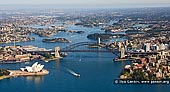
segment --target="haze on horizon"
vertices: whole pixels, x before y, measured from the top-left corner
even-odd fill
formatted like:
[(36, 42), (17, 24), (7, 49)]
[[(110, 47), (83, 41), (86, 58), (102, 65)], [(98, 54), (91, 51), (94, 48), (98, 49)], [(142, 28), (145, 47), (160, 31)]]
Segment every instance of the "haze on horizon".
[(36, 8), (41, 7), (52, 8), (56, 7), (57, 8), (103, 8), (124, 8), (128, 7), (128, 8), (145, 7), (166, 7), (170, 6), (170, 0), (0, 0), (0, 7), (3, 8), (30, 8)]

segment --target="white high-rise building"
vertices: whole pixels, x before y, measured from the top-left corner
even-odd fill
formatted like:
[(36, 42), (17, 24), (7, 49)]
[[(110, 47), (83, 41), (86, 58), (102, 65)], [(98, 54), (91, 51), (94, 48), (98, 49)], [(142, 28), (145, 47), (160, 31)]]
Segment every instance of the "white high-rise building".
[(156, 50), (160, 50), (158, 45), (157, 47), (156, 45)]
[(145, 52), (150, 52), (150, 43), (146, 43), (145, 46)]

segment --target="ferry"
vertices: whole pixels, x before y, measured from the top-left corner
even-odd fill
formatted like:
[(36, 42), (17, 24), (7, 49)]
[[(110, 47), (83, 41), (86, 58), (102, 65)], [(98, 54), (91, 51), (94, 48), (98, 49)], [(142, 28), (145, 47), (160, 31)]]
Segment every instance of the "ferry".
[(62, 57), (66, 57), (68, 54), (65, 52), (60, 52), (60, 56)]
[(80, 77), (80, 74), (78, 74), (73, 71), (69, 69), (67, 69), (71, 74), (77, 77)]
[(80, 74), (72, 74), (75, 75), (76, 77), (80, 77)]

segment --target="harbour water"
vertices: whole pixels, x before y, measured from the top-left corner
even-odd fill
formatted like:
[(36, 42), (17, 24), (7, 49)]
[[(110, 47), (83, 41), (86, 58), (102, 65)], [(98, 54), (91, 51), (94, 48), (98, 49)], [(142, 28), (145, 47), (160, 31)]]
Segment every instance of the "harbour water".
[[(68, 53), (68, 56), (62, 59), (53, 61), (45, 62), (38, 60), (38, 62), (44, 65), (45, 65), (45, 69), (49, 70), (49, 74), (44, 76), (36, 76), (20, 77), (5, 79), (0, 81), (0, 92), (137, 92), (151, 92), (149, 91), (158, 92), (168, 92), (169, 89), (170, 91), (169, 85), (163, 84), (115, 84), (113, 80), (117, 79), (122, 70), (125, 65), (126, 64), (130, 63), (130, 61), (122, 62), (113, 62), (113, 58), (117, 57), (111, 53), (100, 53), (85, 52), (87, 53), (81, 52), (77, 52), (75, 53)], [(72, 40), (72, 43), (44, 43), (40, 40), (47, 37), (38, 37), (38, 36), (34, 34), (30, 35), (36, 38), (36, 40), (34, 41), (20, 43), (17, 43), (17, 45), (32, 45), (45, 48), (52, 49), (56, 46), (64, 47), (70, 44), (85, 41), (92, 41), (86, 38), (87, 34), (91, 33), (100, 32), (104, 32), (98, 28), (87, 28), (72, 26), (68, 26), (68, 29), (85, 31), (85, 33), (83, 34), (76, 34), (58, 33), (53, 37), (65, 37), (70, 40)], [(29, 66), (33, 64), (36, 60), (35, 61), (31, 61), (27, 63), (5, 64), (0, 64), (0, 68), (18, 69), (21, 67)], [(80, 77), (76, 77), (71, 74), (68, 70), (68, 69), (75, 72), (80, 74), (81, 76)], [(6, 45), (12, 45), (12, 43), (8, 44), (1, 44), (1, 46)], [(120, 39), (115, 39), (118, 40), (122, 40)]]

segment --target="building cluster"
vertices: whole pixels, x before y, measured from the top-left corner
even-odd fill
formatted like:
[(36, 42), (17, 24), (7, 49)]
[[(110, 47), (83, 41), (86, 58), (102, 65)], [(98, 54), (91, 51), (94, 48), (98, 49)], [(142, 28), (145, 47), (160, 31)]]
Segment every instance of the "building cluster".
[(29, 32), (24, 30), (21, 30), (21, 28), (18, 28), (12, 25), (2, 25), (4, 26), (0, 26), (0, 44), (3, 43), (19, 42), (32, 41), (36, 39), (32, 37), (28, 37), (27, 34), (31, 32)]
[(167, 25), (169, 25), (169, 21), (167, 20), (163, 21), (159, 21), (145, 20), (145, 18), (141, 19), (142, 20), (137, 20), (132, 18), (130, 19), (125, 18), (116, 22), (111, 25), (108, 25), (103, 28), (107, 34), (109, 32), (115, 33), (116, 32), (125, 31), (125, 29), (129, 31), (133, 31), (136, 32), (134, 31), (144, 32), (154, 30), (160, 31), (158, 30), (163, 30), (165, 31), (170, 30), (170, 27)]
[(146, 57), (141, 58), (136, 60), (130, 65), (126, 65), (123, 71), (120, 76), (121, 79), (128, 79), (145, 80), (152, 80), (169, 79), (170, 77), (170, 51), (161, 51), (156, 55), (149, 55)]
[(29, 45), (31, 46), (6, 46), (0, 47), (0, 62), (3, 63), (11, 63), (20, 62), (24, 62), (29, 61), (34, 59), (38, 59), (42, 57), (41, 55), (37, 54), (30, 53), (30, 51), (51, 51), (44, 48), (40, 48), (36, 47)]
[(52, 49), (41, 48), (31, 45), (25, 45), (27, 46), (22, 46), (22, 50), (29, 51), (27, 52), (32, 51), (51, 51)]
[(145, 38), (141, 39), (140, 38), (131, 40), (127, 40), (123, 41), (114, 42), (107, 44), (107, 47), (111, 49), (116, 48), (120, 50), (120, 48), (124, 47), (123, 48), (126, 50), (124, 51), (131, 52), (154, 52), (152, 51), (156, 52), (162, 50), (170, 50), (170, 41), (169, 37), (163, 37), (163, 35), (160, 39), (160, 37), (150, 37), (149, 39)]
[[(135, 56), (132, 64), (130, 65), (126, 65), (123, 71), (120, 76), (121, 79), (127, 79), (146, 80), (154, 80), (169, 79), (170, 77), (170, 60), (169, 62), (170, 56), (170, 41), (169, 37), (170, 33), (167, 31), (159, 31), (157, 32), (148, 32), (145, 34), (140, 35), (136, 34), (130, 36), (133, 36), (133, 38), (123, 42), (117, 42), (116, 45), (113, 45), (116, 43), (112, 43), (113, 47), (115, 46), (123, 48), (124, 48), (124, 54), (120, 48), (121, 54), (119, 55), (125, 56), (120, 58), (132, 58), (132, 56)], [(135, 53), (132, 55), (127, 55), (127, 53), (124, 55), (125, 52), (130, 52)], [(137, 35), (139, 36), (136, 36)]]

